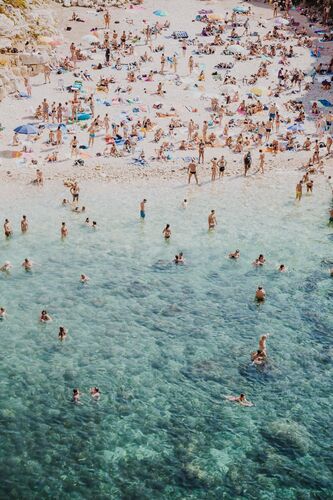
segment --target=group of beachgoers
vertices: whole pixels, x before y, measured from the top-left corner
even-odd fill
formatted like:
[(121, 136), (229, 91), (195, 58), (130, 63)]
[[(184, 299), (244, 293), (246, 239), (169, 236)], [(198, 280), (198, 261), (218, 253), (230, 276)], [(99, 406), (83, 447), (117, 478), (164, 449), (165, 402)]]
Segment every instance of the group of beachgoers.
[[(325, 167), (332, 159), (333, 106), (328, 99), (332, 87), (333, 57), (319, 63), (320, 51), (316, 37), (292, 18), (290, 0), (272, 3), (273, 27), (263, 35), (255, 31), (266, 26), (266, 20), (255, 17), (249, 5), (222, 16), (213, 15), (208, 9), (202, 9), (194, 20), (201, 29), (200, 35), (190, 39), (187, 34), (180, 37), (178, 51), (170, 51), (165, 41), (171, 30), (170, 21), (150, 23), (145, 20), (139, 34), (134, 29), (134, 20), (125, 20), (130, 28), (117, 31), (112, 24), (112, 15), (106, 8), (102, 13), (103, 28), (92, 28), (89, 51), (72, 42), (67, 55), (44, 67), (45, 85), (53, 85), (53, 77), (70, 72), (76, 81), (65, 89), (63, 82), (59, 100), (50, 100), (42, 95), (34, 114), (39, 129), (32, 142), (44, 141), (49, 150), (44, 162), (59, 163), (65, 149), (76, 167), (84, 166), (87, 149), (98, 158), (118, 158), (132, 156), (136, 164), (142, 167), (154, 162), (159, 164), (173, 160), (177, 150), (186, 164), (187, 182), (199, 184), (199, 173), (209, 172), (211, 183), (223, 179), (235, 154), (242, 158), (243, 175), (263, 174), (277, 156), (285, 152), (308, 154), (306, 162), (299, 167), (303, 175), (296, 186), (296, 201), (301, 201), (304, 185), (308, 194), (313, 192), (314, 176), (325, 172)], [(187, 120), (175, 102), (169, 101), (168, 86), (173, 83), (178, 89), (200, 91), (202, 96), (187, 110), (192, 116)], [(63, 198), (62, 205), (75, 213), (84, 214), (87, 207), (79, 206), (80, 188), (77, 180), (69, 179), (64, 182), (73, 200)], [(296, 95), (303, 91), (310, 91), (317, 81), (321, 81), (321, 90), (325, 98), (313, 101), (309, 112), (313, 122), (307, 120), (306, 103)], [(318, 61), (309, 78), (297, 64), (297, 52), (307, 48)], [(251, 363), (258, 366), (267, 363), (266, 335), (261, 335), (257, 351), (250, 353)], [(97, 113), (96, 108), (102, 94), (106, 106), (132, 106), (133, 113)], [(146, 85), (143, 94), (156, 96), (157, 100), (151, 108), (132, 96), (139, 82)], [(222, 62), (217, 61), (212, 74), (208, 75), (201, 60), (216, 53), (222, 49)], [(233, 69), (237, 63), (253, 60), (253, 73), (240, 77)], [(209, 79), (215, 80), (220, 92), (215, 96), (205, 96), (205, 83)], [(21, 143), (19, 132), (15, 132), (11, 143), (14, 148), (23, 147), (22, 152), (31, 153), (30, 146)], [(253, 406), (243, 393), (238, 396), (226, 396), (227, 400), (246, 406)], [(216, 212), (213, 208), (208, 215), (208, 231), (214, 231), (218, 225)], [(37, 167), (32, 184), (43, 187), (45, 180), (42, 169)], [(11, 221), (5, 218), (3, 229), (7, 240), (13, 236)], [(266, 300), (266, 291), (259, 285), (254, 298), (260, 304)], [(147, 198), (139, 203), (139, 218), (145, 221)], [(184, 252), (178, 252), (171, 261), (177, 266), (185, 263)], [(164, 240), (169, 241), (173, 232), (169, 223), (161, 230)], [(27, 216), (23, 214), (20, 226), (21, 232), (26, 233), (30, 227)], [(60, 235), (64, 241), (70, 233), (66, 222), (61, 222)], [(43, 309), (38, 320), (43, 323), (53, 322), (50, 314)], [(30, 273), (35, 264), (26, 257), (20, 266)], [(154, 153), (148, 156), (142, 147), (149, 142), (157, 145)], [(252, 265), (259, 268), (266, 264), (265, 256), (261, 253)], [(60, 325), (58, 335), (60, 343), (68, 337), (68, 330)], [(1, 272), (10, 273), (13, 265), (7, 260), (0, 268)], [(73, 403), (79, 403), (82, 393), (75, 387), (72, 397)], [(93, 399), (98, 400), (101, 394), (97, 386), (89, 390)], [(84, 224), (96, 230), (97, 222), (87, 217)], [(228, 254), (230, 260), (240, 259), (240, 249)], [(28, 95), (32, 94), (30, 79), (26, 77), (25, 84)], [(74, 12), (70, 22), (86, 22)], [(80, 282), (85, 286), (91, 278), (81, 273)], [(204, 119), (195, 120), (199, 109), (206, 114)], [(0, 319), (6, 318), (6, 308), (0, 307)], [(278, 272), (287, 272), (285, 264), (278, 265)], [(186, 68), (186, 75), (181, 76), (180, 65)], [(330, 209), (329, 223), (333, 223), (333, 209)], [(187, 208), (189, 200), (183, 199), (182, 208)], [(275, 60), (280, 67), (276, 74)], [(87, 140), (80, 139), (83, 131)], [(84, 85), (94, 89), (87, 92)], [(316, 126), (312, 133), (310, 123)], [(39, 166), (34, 158), (31, 164)], [(125, 81), (121, 77), (125, 69)]]
[[(309, 157), (303, 167), (309, 175), (322, 174), (325, 162), (331, 158), (333, 122), (332, 103), (327, 99), (318, 99), (312, 102), (309, 113), (316, 132), (307, 134), (306, 140), (301, 140), (310, 124), (306, 115), (306, 103), (296, 95), (303, 90), (311, 91), (317, 80), (322, 82), (323, 97), (329, 97), (333, 67), (333, 56), (324, 61), (317, 37), (293, 18), (290, 1), (272, 3), (273, 27), (261, 35), (257, 30), (267, 25), (267, 19), (255, 18), (249, 5), (218, 16), (203, 8), (194, 20), (202, 28), (200, 36), (179, 38), (179, 49), (171, 52), (164, 38), (170, 35), (170, 21), (144, 22), (138, 33), (133, 20), (126, 19), (129, 28), (117, 30), (109, 10), (101, 12), (102, 27), (92, 27), (90, 47), (85, 51), (73, 41), (65, 58), (56, 58), (45, 70), (45, 85), (54, 84), (50, 76), (64, 72), (73, 74), (75, 82), (64, 89), (69, 93), (55, 102), (43, 96), (33, 116), (40, 123), (34, 141), (42, 141), (54, 148), (45, 159), (48, 163), (63, 161), (64, 143), (70, 158), (84, 164), (88, 148), (97, 158), (131, 156), (136, 165), (174, 161), (177, 150), (181, 156), (177, 162), (186, 161), (190, 181), (193, 176), (198, 185), (197, 165), (202, 165), (202, 172), (210, 168), (212, 182), (226, 174), (227, 158), (235, 154), (243, 156), (244, 176), (250, 175), (252, 165), (256, 164), (256, 173), (264, 174), (279, 153), (289, 151), (293, 154), (309, 151)], [(173, 84), (184, 90), (192, 86), (203, 94), (189, 110), (191, 117), (188, 121), (172, 99), (168, 105), (168, 86)], [(228, 62), (218, 62), (212, 75), (207, 75), (201, 60), (215, 52), (218, 46), (223, 48), (223, 54), (229, 54)], [(298, 50), (310, 49), (318, 61), (309, 77), (298, 66)], [(134, 97), (137, 82), (148, 84), (143, 93), (156, 96), (160, 99), (150, 107), (143, 103), (141, 97)], [(253, 74), (240, 77), (232, 70), (238, 61), (253, 61)], [(219, 90), (215, 96), (205, 96), (205, 81), (214, 79)], [(135, 109), (130, 112), (114, 113), (114, 107), (130, 104)], [(112, 107), (103, 115), (95, 109), (101, 100)], [(153, 154), (147, 155), (142, 146), (152, 142), (158, 147)], [(20, 146), (19, 134), (14, 133), (13, 146)], [(103, 62), (94, 64), (94, 58), (104, 54)], [(206, 117), (201, 121), (196, 120), (199, 110)], [(216, 155), (214, 149), (223, 149), (223, 155)], [(86, 141), (80, 138), (81, 131), (86, 133)], [(156, 83), (156, 89), (150, 89), (149, 82)], [(122, 77), (125, 69), (127, 77), (125, 85)], [(89, 92), (83, 86), (90, 81)], [(74, 13), (70, 21), (75, 21), (78, 16)], [(276, 75), (276, 60), (280, 66)], [(183, 65), (187, 70), (183, 75)]]

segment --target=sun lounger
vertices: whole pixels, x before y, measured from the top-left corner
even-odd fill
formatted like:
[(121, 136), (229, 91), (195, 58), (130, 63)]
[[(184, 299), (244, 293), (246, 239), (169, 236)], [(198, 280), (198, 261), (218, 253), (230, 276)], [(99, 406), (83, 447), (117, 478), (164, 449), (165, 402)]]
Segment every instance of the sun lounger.
[(176, 39), (187, 39), (188, 37), (188, 33), (185, 31), (174, 31), (172, 35), (173, 38)]

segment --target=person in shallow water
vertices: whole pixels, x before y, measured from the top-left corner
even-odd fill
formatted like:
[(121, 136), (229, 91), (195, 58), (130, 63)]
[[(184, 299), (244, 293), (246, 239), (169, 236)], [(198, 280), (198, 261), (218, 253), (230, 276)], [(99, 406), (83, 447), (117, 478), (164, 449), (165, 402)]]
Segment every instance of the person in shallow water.
[(286, 272), (287, 269), (286, 268), (284, 264), (281, 264), (279, 267), (279, 272)]
[(258, 286), (257, 290), (256, 291), (255, 298), (256, 296), (257, 301), (264, 301), (266, 297), (266, 293), (262, 286)]
[(140, 216), (143, 220), (144, 219), (146, 214), (145, 213), (145, 204), (147, 203), (147, 199), (143, 199), (140, 204)]
[(95, 399), (99, 399), (101, 395), (100, 391), (98, 387), (94, 387), (90, 389), (90, 393), (93, 398)]
[(216, 225), (217, 225), (217, 221), (215, 213), (215, 210), (211, 210), (211, 212), (208, 217), (208, 226), (209, 230), (215, 229)]
[(80, 389), (74, 388), (73, 391), (72, 398), (72, 402), (77, 403), (81, 402), (80, 401), (80, 398), (81, 394), (79, 390)]
[(11, 261), (5, 261), (5, 263), (0, 267), (0, 271), (2, 272), (6, 272), (9, 273), (10, 269), (13, 267), (11, 263), (9, 262)]
[(263, 254), (260, 254), (259, 256), (253, 263), (254, 266), (261, 266), (265, 264), (266, 260)]
[(42, 310), (42, 311), (40, 315), (40, 322), (48, 322), (52, 321), (52, 319), (50, 315), (48, 314), (46, 310)]
[(229, 253), (229, 258), (231, 259), (235, 259), (237, 260), (240, 256), (240, 250), (238, 249), (234, 252)]
[(169, 223), (168, 225), (167, 223), (164, 229), (163, 228), (162, 234), (163, 234), (165, 239), (167, 240), (170, 239), (171, 235), (171, 231)]
[(58, 337), (60, 341), (62, 341), (66, 338), (67, 334), (67, 330), (64, 327), (60, 326), (59, 328)]
[(32, 261), (27, 258), (26, 257), (21, 265), (25, 270), (26, 271), (30, 271), (32, 269), (32, 265), (33, 265)]
[(87, 283), (90, 279), (87, 275), (83, 274), (81, 274), (80, 277), (80, 282), (83, 283)]
[(245, 394), (242, 393), (238, 396), (226, 396), (226, 399), (229, 401), (237, 403), (243, 406), (245, 406), (249, 407), (254, 406), (254, 403), (251, 402), (246, 399)]
[(0, 319), (4, 319), (6, 316), (6, 312), (5, 308), (1, 307), (0, 310)]
[(261, 350), (257, 350), (257, 351), (251, 353), (251, 360), (253, 364), (261, 365), (265, 363), (267, 358), (266, 354), (262, 351)]

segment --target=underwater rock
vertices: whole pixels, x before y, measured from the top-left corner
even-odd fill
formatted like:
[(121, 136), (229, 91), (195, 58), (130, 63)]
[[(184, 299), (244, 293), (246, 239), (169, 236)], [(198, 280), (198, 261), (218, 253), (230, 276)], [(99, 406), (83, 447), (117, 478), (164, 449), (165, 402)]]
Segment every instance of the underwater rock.
[(305, 455), (308, 451), (310, 446), (310, 437), (305, 427), (294, 422), (289, 422), (285, 420), (276, 420), (268, 427), (262, 430), (262, 436), (275, 448), (279, 451), (293, 458)]

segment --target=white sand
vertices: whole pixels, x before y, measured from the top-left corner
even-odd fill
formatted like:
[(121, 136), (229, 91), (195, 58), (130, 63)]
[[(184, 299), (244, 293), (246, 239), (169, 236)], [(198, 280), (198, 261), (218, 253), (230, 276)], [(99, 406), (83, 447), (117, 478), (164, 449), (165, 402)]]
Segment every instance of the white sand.
[[(158, 119), (152, 107), (154, 103), (163, 102), (163, 111), (169, 111), (171, 106), (175, 107), (180, 118), (186, 125), (191, 117), (202, 128), (203, 120), (210, 120), (210, 99), (203, 96), (220, 96), (221, 82), (215, 82), (211, 76), (215, 63), (233, 61), (234, 57), (222, 55), (223, 47), (216, 47), (215, 55), (193, 56), (198, 67), (189, 79), (187, 61), (193, 47), (187, 47), (187, 57), (183, 58), (180, 43), (168, 37), (175, 30), (186, 30), (191, 38), (197, 37), (205, 24), (192, 21), (199, 9), (210, 8), (223, 17), (238, 3), (228, 0), (221, 2), (216, 1), (172, 0), (146, 0), (142, 10), (111, 9), (111, 30), (116, 29), (120, 35), (123, 29), (137, 33), (142, 29), (144, 18), (151, 24), (157, 20), (171, 20), (170, 30), (164, 32), (156, 39), (153, 35), (153, 45), (165, 44), (165, 56), (172, 56), (176, 51), (179, 55), (178, 73), (183, 84), (175, 85), (174, 74), (167, 63), (165, 76), (155, 75), (153, 82), (139, 81), (132, 84), (132, 95), (120, 94), (123, 98), (139, 96), (141, 104), (147, 107), (147, 112), (133, 113), (134, 104), (126, 103), (109, 107), (96, 103), (94, 116), (109, 114), (111, 121), (119, 122), (122, 111), (138, 119), (148, 115), (156, 125), (144, 141), (139, 142), (135, 157), (143, 150), (148, 161), (158, 146), (152, 139), (157, 126), (167, 130), (170, 118)], [(63, 76), (52, 73), (51, 84), (44, 85), (43, 74), (32, 79), (32, 98), (19, 100), (9, 96), (0, 104), (2, 125), (5, 129), (1, 134), (0, 178), (2, 182), (12, 181), (26, 183), (33, 179), (36, 166), (31, 164), (31, 159), (39, 160), (37, 167), (42, 169), (47, 179), (64, 179), (68, 177), (83, 179), (98, 178), (105, 181), (129, 182), (141, 178), (167, 180), (186, 177), (184, 168), (187, 164), (182, 157), (197, 156), (197, 151), (178, 151), (179, 141), (187, 138), (187, 127), (176, 129), (176, 134), (172, 139), (176, 149), (172, 154), (173, 160), (163, 162), (149, 161), (149, 166), (141, 167), (130, 165), (131, 156), (120, 158), (96, 158), (96, 152), (103, 152), (105, 146), (104, 131), (98, 132), (94, 147), (88, 151), (89, 157), (85, 159), (85, 167), (74, 167), (69, 145), (72, 135), (67, 137), (63, 146), (54, 148), (45, 144), (48, 132), (44, 132), (41, 139), (32, 146), (34, 152), (17, 159), (3, 158), (22, 148), (11, 146), (14, 127), (24, 123), (37, 123), (32, 117), (33, 112), (45, 96), (50, 103), (70, 101), (72, 94), (57, 89), (59, 79), (63, 79), (66, 87), (76, 79), (70, 71)], [(59, 29), (65, 38), (65, 44), (57, 50), (59, 57), (69, 54), (69, 45), (73, 40), (77, 45), (82, 43), (82, 36), (88, 34), (93, 26), (103, 28), (103, 17), (91, 9), (80, 8), (68, 9), (53, 3), (55, 14), (59, 21)], [(87, 93), (94, 91), (97, 98), (111, 100), (115, 86), (111, 84), (109, 94), (96, 92), (96, 83), (101, 75), (114, 76), (119, 86), (127, 87), (127, 70), (118, 71), (107, 68), (97, 72), (91, 69), (92, 62), (104, 62), (104, 50), (100, 50), (89, 60), (78, 64), (79, 70), (87, 68), (95, 81), (84, 83), (84, 88)], [(199, 167), (199, 178), (208, 180), (210, 175), (209, 159), (224, 154), (228, 162), (226, 175), (236, 175), (243, 172), (243, 153), (235, 154), (227, 148), (207, 148), (205, 167)], [(276, 156), (266, 153), (266, 170), (298, 169), (309, 157), (309, 152), (281, 152)], [(242, 84), (242, 78), (256, 71), (262, 59), (254, 58), (244, 62), (236, 62), (231, 74), (237, 78), (240, 101), (229, 106), (234, 112), (251, 87)], [(254, 13), (250, 18), (250, 30), (263, 34), (273, 26), (272, 11), (268, 5), (261, 3), (251, 7)], [(294, 94), (288, 91), (278, 98), (261, 97), (262, 103), (269, 103), (273, 100), (278, 105), (282, 119), (293, 119), (296, 115), (286, 111), (283, 103), (290, 99), (303, 99), (309, 94), (303, 90)], [(308, 72), (316, 60), (310, 57), (310, 49), (296, 46), (291, 40), (296, 56), (288, 67), (296, 67)], [(142, 65), (140, 73), (147, 73), (152, 69), (159, 70), (161, 53), (151, 53), (142, 42), (135, 47), (135, 55), (123, 58), (122, 62), (131, 62), (146, 50), (155, 58), (153, 62)], [(260, 79), (255, 86), (265, 89), (275, 84), (279, 68), (277, 56), (269, 67), (269, 77)], [(333, 101), (332, 92), (322, 92), (318, 83), (310, 91), (312, 101), (319, 97)], [(315, 126), (309, 111), (309, 97), (307, 103), (306, 135), (315, 140)], [(76, 125), (71, 129), (78, 137), (80, 144), (88, 144), (88, 133)], [(55, 150), (59, 151), (59, 162), (46, 164), (45, 158), (49, 152)], [(203, 87), (193, 89), (194, 84), (201, 85), (197, 78), (201, 67), (205, 70), (206, 80)], [(152, 94), (160, 81), (164, 83), (166, 94), (164, 98)], [(152, 14), (156, 8), (166, 9), (170, 15), (166, 18), (158, 18)], [(86, 23), (72, 23), (68, 21), (74, 10)], [(320, 61), (327, 62), (332, 44), (327, 44)], [(259, 154), (258, 149), (251, 149), (256, 171)], [(253, 116), (254, 120), (267, 120), (268, 111)], [(214, 132), (220, 137), (227, 118), (223, 118), (222, 128), (214, 127)], [(330, 173), (332, 159), (325, 159), (325, 173)], [(267, 28), (258, 28), (258, 20), (265, 19)], [(238, 135), (242, 128), (236, 127), (231, 129), (233, 137)], [(186, 107), (196, 107), (199, 112), (191, 113)], [(285, 132), (287, 126), (281, 122), (280, 132)], [(72, 32), (64, 31), (65, 26), (73, 26)], [(206, 44), (210, 39), (199, 37)], [(297, 136), (302, 144), (304, 136)], [(245, 16), (239, 16), (239, 20), (245, 21)], [(238, 32), (243, 33), (243, 28), (237, 28)], [(236, 113), (235, 118), (244, 118)], [(133, 25), (128, 23), (126, 19), (133, 21)], [(20, 136), (21, 140), (25, 140), (27, 136)], [(292, 12), (296, 18), (302, 17)], [(84, 42), (82, 47), (89, 48)]]

